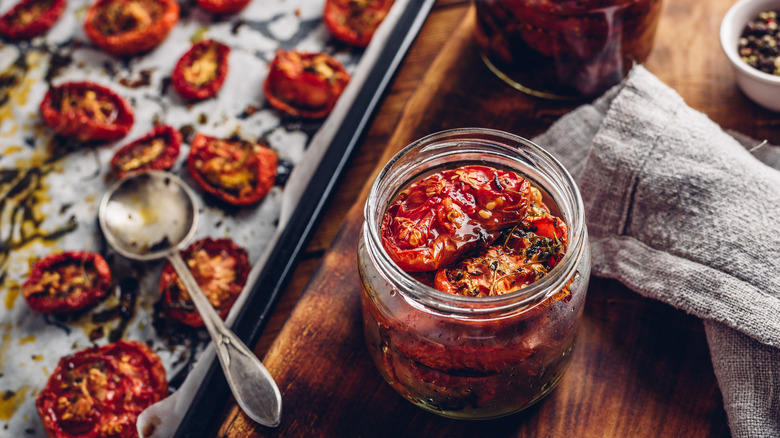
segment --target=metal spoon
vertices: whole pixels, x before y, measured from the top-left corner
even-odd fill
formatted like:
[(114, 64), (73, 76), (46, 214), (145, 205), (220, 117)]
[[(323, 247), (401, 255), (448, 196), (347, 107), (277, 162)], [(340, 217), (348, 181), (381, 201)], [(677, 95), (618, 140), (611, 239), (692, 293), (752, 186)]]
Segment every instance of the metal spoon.
[(147, 261), (167, 257), (186, 287), (215, 345), (215, 349), (227, 381), (236, 400), (245, 413), (258, 423), (272, 427), (278, 426), (281, 418), (281, 394), (274, 380), (254, 353), (231, 331), (227, 328), (202, 291), (181, 256), (179, 252), (195, 231), (198, 214), (192, 192), (182, 180), (168, 172), (155, 171), (131, 176), (115, 183), (102, 198), (98, 211), (99, 223), (107, 241), (120, 254), (133, 260)]

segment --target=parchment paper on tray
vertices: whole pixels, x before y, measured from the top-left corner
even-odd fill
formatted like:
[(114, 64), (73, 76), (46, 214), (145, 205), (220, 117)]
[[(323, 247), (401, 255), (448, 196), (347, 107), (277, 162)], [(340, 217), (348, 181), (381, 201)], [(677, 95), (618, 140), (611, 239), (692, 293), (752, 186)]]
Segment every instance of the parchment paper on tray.
[[(180, 21), (162, 45), (148, 54), (126, 59), (115, 58), (94, 47), (85, 35), (81, 25), (90, 0), (70, 0), (62, 18), (46, 35), (27, 42), (0, 45), (0, 299), (0, 436), (44, 436), (34, 401), (61, 357), (95, 344), (102, 345), (122, 338), (148, 342), (162, 358), (173, 390), (180, 387), (188, 376), (197, 377), (191, 370), (205, 347), (208, 335), (203, 331), (172, 328), (155, 308), (161, 263), (133, 263), (108, 250), (95, 220), (99, 200), (113, 180), (107, 166), (116, 149), (148, 133), (157, 121), (172, 125), (187, 134), (197, 132), (220, 137), (236, 135), (249, 140), (264, 139), (280, 158), (279, 177), (269, 195), (257, 206), (233, 209), (202, 196), (199, 200), (200, 219), (194, 239), (229, 237), (247, 250), (254, 265), (245, 290), (252, 286), (284, 217), (298, 201), (312, 168), (316, 167), (327, 138), (308, 148), (311, 138), (324, 126), (319, 122), (287, 121), (265, 104), (262, 89), (268, 66), (278, 48), (331, 53), (354, 73), (363, 53), (333, 42), (321, 21), (323, 3), (303, 0), (254, 1), (236, 16), (213, 18), (191, 1), (182, 4)], [(45, 255), (62, 250), (88, 250), (102, 252), (109, 261), (116, 286), (111, 296), (97, 307), (70, 316), (52, 317), (32, 312), (20, 294), (32, 262)], [(51, 83), (55, 85), (72, 80), (89, 80), (110, 88), (132, 103), (136, 121), (129, 135), (116, 143), (84, 145), (54, 137), (39, 119), (38, 106)], [(184, 103), (169, 86), (169, 76), (177, 60), (199, 36), (214, 39), (231, 46), (228, 77), (217, 98), (193, 104)], [(200, 194), (182, 165), (189, 149), (186, 143), (172, 171), (185, 179)], [(17, 0), (0, 0), (0, 15), (12, 7)], [(356, 83), (343, 96), (355, 96)]]

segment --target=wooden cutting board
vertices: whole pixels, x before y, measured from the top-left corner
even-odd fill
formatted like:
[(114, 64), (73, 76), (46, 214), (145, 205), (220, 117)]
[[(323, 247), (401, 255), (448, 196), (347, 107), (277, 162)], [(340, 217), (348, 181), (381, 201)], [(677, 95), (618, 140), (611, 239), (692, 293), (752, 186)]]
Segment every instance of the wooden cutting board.
[[(496, 420), (475, 422), (450, 420), (425, 412), (401, 398), (382, 379), (368, 356), (362, 334), (356, 248), (362, 222), (362, 208), (372, 176), (345, 218), (339, 232), (263, 361), (278, 383), (283, 396), (283, 417), (280, 427), (271, 429), (255, 424), (234, 407), (218, 433), (224, 437), (290, 436), (393, 436), (459, 437), (476, 436), (665, 436), (708, 437), (729, 436), (728, 426), (700, 321), (666, 305), (640, 297), (616, 282), (593, 278), (572, 364), (557, 389), (543, 401), (519, 414)], [(532, 138), (577, 104), (540, 101), (516, 92), (491, 75), (483, 65), (472, 42), (474, 16), (470, 11), (448, 40), (416, 88), (386, 144), (380, 166), (405, 145), (432, 132), (455, 127), (478, 126), (504, 130)], [(726, 63), (716, 45), (718, 20), (732, 2), (725, 0), (702, 2), (687, 0), (665, 4), (653, 54), (646, 64), (649, 69), (678, 91), (692, 107), (699, 108), (720, 124), (759, 137), (772, 139), (772, 115), (754, 106), (736, 91)], [(699, 37), (694, 29), (715, 34)]]

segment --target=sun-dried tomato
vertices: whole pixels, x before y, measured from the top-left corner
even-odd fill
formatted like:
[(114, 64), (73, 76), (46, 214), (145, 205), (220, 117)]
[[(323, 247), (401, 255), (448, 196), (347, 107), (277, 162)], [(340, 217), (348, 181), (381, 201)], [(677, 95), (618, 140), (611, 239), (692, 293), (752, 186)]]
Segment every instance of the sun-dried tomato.
[(499, 236), (502, 230), (520, 222), (525, 215), (531, 196), (531, 187), (528, 181), (514, 172), (473, 165), (447, 170), (429, 176), (413, 184), (403, 191), (385, 213), (381, 229), (383, 245), (390, 256), (401, 269), (411, 272), (436, 270), (449, 265), (470, 252), (488, 246)]
[(23, 0), (7, 12), (0, 18), (0, 35), (11, 40), (20, 40), (29, 39), (47, 32), (58, 21), (66, 7), (66, 0)]
[(227, 15), (237, 13), (249, 4), (251, 0), (197, 0), (198, 5), (212, 14)]
[(146, 344), (136, 341), (121, 341), (104, 346), (90, 348), (62, 358), (43, 389), (37, 397), (36, 404), (44, 429), (49, 437), (60, 438), (82, 437), (87, 438), (109, 437), (116, 438), (129, 438), (137, 436), (136, 422), (140, 413), (147, 407), (168, 395), (168, 385), (164, 368), (160, 359)]
[(269, 103), (274, 107), (292, 116), (313, 119), (323, 118), (328, 115), (350, 80), (350, 75), (338, 60), (325, 53), (303, 53), (295, 51), (278, 50), (274, 59), (269, 66), (269, 71), (264, 86), (265, 95)]
[(187, 165), (188, 170), (192, 177), (203, 190), (223, 201), (233, 205), (242, 206), (258, 203), (268, 194), (275, 181), (278, 160), (276, 154), (268, 147), (257, 143), (241, 140), (221, 139), (200, 134), (196, 134), (191, 144)]
[(179, 155), (182, 137), (179, 131), (168, 125), (161, 125), (156, 127), (148, 134), (124, 146), (115, 153), (110, 164), (111, 170), (118, 178), (122, 178), (130, 174), (152, 170), (168, 170), (174, 165)]
[(178, 3), (174, 0), (98, 0), (92, 4), (87, 12), (84, 24), (84, 29), (88, 37), (99, 47), (109, 53), (119, 56), (129, 56), (146, 52), (158, 46), (166, 37), (179, 20), (180, 9)]
[(567, 247), (567, 231), (563, 221), (545, 212), (542, 216), (525, 217), (522, 222), (504, 233), (489, 247), (448, 267), (439, 270), (435, 277), (435, 288), (451, 294), (470, 296), (489, 296), (505, 294), (521, 289), (541, 279), (562, 259)]
[(395, 0), (325, 0), (324, 21), (329, 31), (338, 39), (348, 44), (360, 47), (367, 46), (377, 28), (386, 17)]
[(201, 40), (193, 45), (178, 61), (172, 73), (171, 80), (172, 86), (181, 97), (186, 100), (203, 100), (214, 96), (223, 85), (228, 71), (228, 56), (230, 52), (230, 47), (217, 41), (209, 40)]
[(69, 82), (49, 89), (40, 105), (40, 110), (44, 123), (55, 132), (63, 136), (83, 141), (105, 141), (116, 140), (126, 135), (130, 130), (134, 122), (134, 115), (131, 106), (115, 92), (107, 88), (91, 82)]
[(107, 294), (111, 281), (111, 274), (110, 269), (104, 258), (98, 253), (79, 251), (72, 251), (48, 255), (35, 263), (28, 278), (23, 285), (22, 293), (29, 306), (34, 310), (41, 313), (66, 313), (82, 309), (95, 304)]
[[(182, 257), (202, 290), (221, 318), (225, 318), (241, 292), (246, 282), (250, 266), (247, 251), (237, 245), (231, 239), (214, 239), (206, 238), (195, 242), (182, 252)], [(193, 327), (203, 327), (204, 323), (184, 285), (176, 273), (172, 265), (169, 263), (164, 266), (159, 287), (163, 307), (167, 316), (174, 320)]]

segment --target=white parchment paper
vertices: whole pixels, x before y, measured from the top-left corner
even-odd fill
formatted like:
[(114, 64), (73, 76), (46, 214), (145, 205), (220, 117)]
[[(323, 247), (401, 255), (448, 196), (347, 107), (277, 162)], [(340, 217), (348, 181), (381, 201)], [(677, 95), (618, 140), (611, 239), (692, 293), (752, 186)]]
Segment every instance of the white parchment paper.
[[(204, 197), (198, 198), (200, 217), (195, 239), (229, 237), (247, 250), (254, 265), (245, 292), (252, 287), (268, 253), (348, 109), (387, 35), (408, 1), (398, 1), (367, 51), (352, 50), (332, 40), (321, 20), (323, 0), (256, 0), (234, 17), (213, 17), (197, 7), (194, 0), (180, 2), (183, 17), (162, 45), (147, 54), (123, 60), (107, 55), (92, 45), (83, 32), (82, 24), (89, 0), (69, 0), (66, 12), (49, 33), (30, 42), (0, 44), (0, 84), (12, 84), (0, 87), (0, 353), (0, 437), (45, 436), (34, 401), (61, 357), (94, 345), (105, 345), (112, 336), (148, 342), (160, 355), (175, 391), (169, 398), (143, 413), (138, 429), (149, 423), (156, 425), (154, 436), (170, 436), (188, 407), (207, 367), (213, 356), (204, 330), (173, 336), (162, 328), (154, 307), (159, 297), (157, 286), (162, 263), (137, 264), (121, 258), (107, 248), (97, 225), (97, 205), (112, 181), (107, 164), (117, 149), (149, 132), (156, 121), (210, 135), (226, 137), (235, 134), (250, 140), (265, 140), (279, 156), (281, 173), (292, 171), (286, 181), (280, 180), (260, 205), (244, 208), (227, 208)], [(328, 52), (344, 63), (354, 77), (332, 115), (322, 123), (287, 120), (266, 104), (261, 88), (271, 59), (278, 48)], [(111, 266), (116, 286), (115, 293), (94, 309), (65, 317), (48, 317), (32, 311), (21, 296), (21, 288), (35, 259), (62, 250), (89, 250), (104, 253)], [(83, 145), (57, 140), (41, 121), (37, 109), (48, 87), (47, 79), (55, 85), (72, 80), (89, 80), (107, 86), (130, 101), (135, 111), (135, 123), (129, 135), (113, 144)], [(201, 36), (215, 39), (231, 46), (228, 77), (217, 98), (194, 104), (183, 103), (166, 83), (178, 58)], [(138, 290), (126, 321), (116, 318), (99, 318), (117, 311), (128, 279), (138, 280)], [(201, 196), (183, 166), (189, 147), (185, 144), (173, 172), (181, 176)], [(247, 295), (243, 293), (227, 320), (231, 323)], [(17, 0), (0, 0), (0, 15), (12, 7)], [(60, 69), (51, 68), (61, 59), (70, 60)]]

